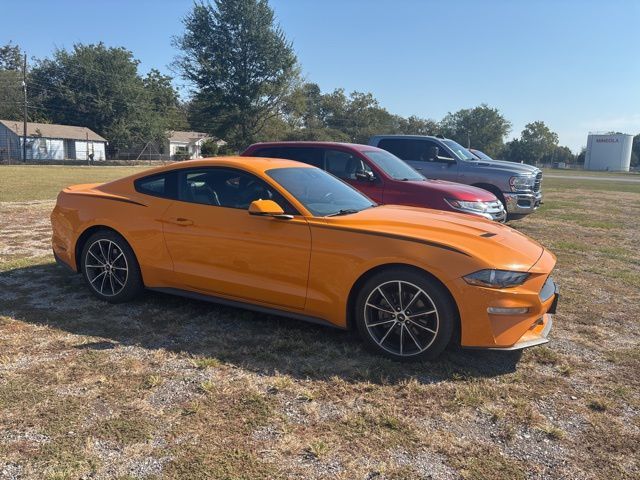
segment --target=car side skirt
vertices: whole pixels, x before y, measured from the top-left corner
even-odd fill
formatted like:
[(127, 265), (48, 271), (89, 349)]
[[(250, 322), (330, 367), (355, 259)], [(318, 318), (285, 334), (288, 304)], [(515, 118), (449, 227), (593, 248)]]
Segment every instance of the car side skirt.
[(316, 317), (294, 312), (258, 305), (252, 303), (233, 300), (213, 295), (209, 295), (191, 291), (167, 287), (147, 287), (148, 290), (204, 301), (212, 303), (216, 303), (227, 306), (255, 311), (261, 313), (285, 317), (342, 330), (346, 330), (326, 320)]

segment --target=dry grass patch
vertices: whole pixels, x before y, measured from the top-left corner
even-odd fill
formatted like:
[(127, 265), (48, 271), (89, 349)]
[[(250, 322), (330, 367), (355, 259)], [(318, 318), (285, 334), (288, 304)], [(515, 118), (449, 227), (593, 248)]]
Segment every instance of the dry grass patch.
[[(450, 349), (435, 363), (399, 364), (365, 352), (356, 336), (286, 319), (151, 293), (128, 305), (106, 305), (92, 298), (80, 279), (53, 265), (49, 250), (48, 215), (52, 200), (0, 203), (0, 473), (11, 478), (338, 478), (439, 478), (639, 478), (640, 412), (640, 336), (639, 241), (640, 191), (632, 184), (616, 190), (616, 183), (564, 186), (569, 180), (548, 179), (544, 208), (513, 226), (549, 246), (559, 256), (555, 277), (561, 287), (561, 302), (549, 344), (517, 354)], [(632, 205), (627, 209), (611, 209), (610, 205)]]

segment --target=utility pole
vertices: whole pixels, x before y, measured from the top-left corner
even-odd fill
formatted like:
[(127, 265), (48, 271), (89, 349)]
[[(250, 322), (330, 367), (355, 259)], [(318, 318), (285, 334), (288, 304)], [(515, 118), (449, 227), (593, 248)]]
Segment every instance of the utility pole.
[(24, 105), (23, 133), (23, 162), (26, 162), (27, 144), (27, 123), (28, 119), (27, 102), (27, 89), (26, 78), (27, 60), (27, 56), (25, 52), (24, 56), (23, 71), (23, 79)]

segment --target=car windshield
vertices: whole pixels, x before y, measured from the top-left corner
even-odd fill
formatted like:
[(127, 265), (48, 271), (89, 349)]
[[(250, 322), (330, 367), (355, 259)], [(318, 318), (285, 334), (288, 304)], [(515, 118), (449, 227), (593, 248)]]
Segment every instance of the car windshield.
[(465, 148), (456, 142), (455, 141), (446, 139), (442, 141), (451, 149), (458, 159), (466, 161), (477, 161), (477, 158), (470, 152)]
[(317, 168), (290, 167), (267, 170), (267, 175), (277, 182), (303, 205), (310, 212), (315, 216), (327, 216), (351, 214), (367, 208), (377, 206), (377, 204), (347, 184), (330, 174)]
[(425, 177), (420, 174), (406, 163), (394, 155), (386, 151), (375, 151), (363, 151), (364, 155), (372, 161), (375, 165), (386, 173), (390, 177), (397, 180), (412, 181), (418, 181), (425, 180)]
[(472, 153), (476, 156), (482, 160), (492, 161), (493, 159), (483, 152), (478, 150), (474, 150)]

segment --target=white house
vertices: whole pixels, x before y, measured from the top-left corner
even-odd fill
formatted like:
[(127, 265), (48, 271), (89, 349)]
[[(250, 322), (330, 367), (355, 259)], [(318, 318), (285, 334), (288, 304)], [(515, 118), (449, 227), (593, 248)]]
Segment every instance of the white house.
[[(201, 158), (201, 148), (203, 143), (212, 138), (207, 133), (188, 131), (173, 131), (168, 132), (169, 154), (171, 159), (192, 159)], [(222, 140), (217, 140), (216, 143), (219, 147), (226, 144), (226, 142)]]
[[(26, 160), (63, 160), (67, 159), (80, 160), (88, 160), (92, 154), (94, 160), (106, 160), (105, 149), (107, 140), (85, 127), (27, 122)], [(23, 123), (19, 121), (0, 120), (0, 161), (7, 160), (23, 160)]]

